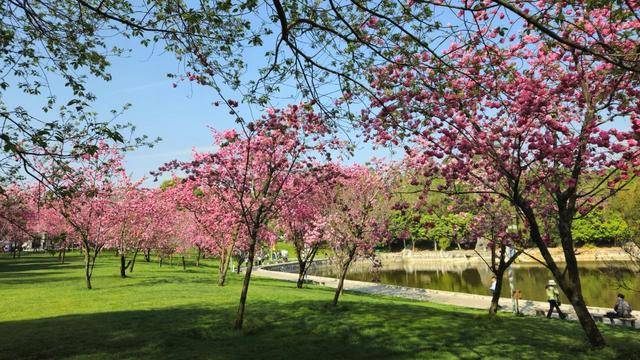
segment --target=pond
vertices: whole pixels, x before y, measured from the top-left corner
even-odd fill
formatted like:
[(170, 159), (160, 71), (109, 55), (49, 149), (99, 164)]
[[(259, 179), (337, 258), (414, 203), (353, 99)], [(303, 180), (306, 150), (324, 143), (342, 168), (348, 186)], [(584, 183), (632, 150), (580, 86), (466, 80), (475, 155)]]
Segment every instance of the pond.
[[(483, 263), (466, 263), (448, 264), (444, 262), (417, 263), (399, 262), (383, 262), (383, 266), (378, 275), (381, 283), (386, 284), (486, 295), (490, 294), (489, 289), (492, 275)], [(585, 262), (580, 265), (583, 294), (588, 305), (608, 308), (613, 306), (617, 293), (622, 292), (634, 309), (640, 309), (640, 292), (621, 288), (621, 283), (632, 289), (640, 290), (640, 272), (632, 270), (630, 265), (623, 262)], [(522, 299), (546, 301), (544, 288), (548, 280), (552, 278), (548, 269), (536, 264), (514, 266), (515, 288), (521, 290)], [(375, 276), (371, 271), (371, 263), (361, 262), (353, 265), (346, 279), (362, 281), (372, 281)], [(310, 275), (335, 277), (335, 268), (329, 265), (319, 265), (310, 269)], [(509, 297), (508, 279), (505, 274), (502, 296)], [(562, 303), (568, 303), (567, 299), (562, 294)]]

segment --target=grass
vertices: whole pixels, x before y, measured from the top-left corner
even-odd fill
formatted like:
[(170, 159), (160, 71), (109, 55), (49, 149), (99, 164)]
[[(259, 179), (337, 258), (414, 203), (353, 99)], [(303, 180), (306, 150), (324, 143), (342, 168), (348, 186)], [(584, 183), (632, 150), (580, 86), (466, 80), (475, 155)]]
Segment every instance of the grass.
[(531, 359), (635, 359), (640, 355), (640, 331), (601, 327), (610, 346), (602, 350), (589, 350), (577, 323), (503, 315), (491, 321), (483, 312), (434, 304), (346, 293), (337, 308), (328, 306), (334, 292), (330, 289), (313, 286), (300, 290), (292, 283), (255, 278), (250, 287), (244, 332), (235, 332), (232, 327), (240, 290), (241, 276), (231, 273), (227, 287), (216, 287), (216, 265), (208, 259), (200, 269), (190, 265), (185, 272), (176, 261), (173, 267), (139, 261), (130, 278), (119, 279), (117, 257), (106, 252), (99, 257), (93, 281), (94, 290), (83, 289), (82, 264), (79, 254), (69, 254), (67, 264), (58, 264), (56, 258), (45, 255), (29, 255), (17, 260), (0, 256), (0, 359), (65, 359), (191, 359), (309, 359), (380, 358), (409, 359), (422, 358), (503, 359), (508, 358)]

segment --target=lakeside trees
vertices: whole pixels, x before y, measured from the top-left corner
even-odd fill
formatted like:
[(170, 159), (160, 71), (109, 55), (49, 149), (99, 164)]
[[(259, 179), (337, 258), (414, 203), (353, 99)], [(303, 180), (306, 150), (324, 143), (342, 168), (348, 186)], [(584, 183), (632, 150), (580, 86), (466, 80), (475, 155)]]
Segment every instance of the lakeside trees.
[(526, 230), (519, 227), (519, 214), (513, 214), (515, 209), (502, 199), (493, 197), (484, 196), (479, 199), (476, 204), (477, 215), (472, 218), (470, 228), (471, 237), (477, 239), (486, 239), (486, 247), (489, 251), (489, 258), (485, 258), (476, 247), (476, 252), (494, 276), (496, 281), (489, 309), (489, 316), (496, 316), (505, 273), (527, 247), (525, 234)]
[[(132, 250), (134, 260), (143, 237), (162, 253), (170, 255), (194, 244), (200, 250), (208, 242), (210, 251), (222, 256), (220, 285), (236, 249), (247, 253), (248, 264), (235, 327), (241, 328), (254, 257), (259, 243), (274, 241), (273, 222), (291, 206), (283, 230), (295, 245), (303, 277), (307, 262), (314, 257), (318, 241), (307, 242), (301, 232), (319, 232), (318, 216), (334, 221), (332, 239), (347, 238), (347, 221), (337, 216), (346, 209), (337, 207), (329, 214), (295, 201), (314, 186), (296, 179), (303, 172), (320, 182), (320, 160), (330, 142), (319, 139), (332, 134), (335, 119), (353, 122), (366, 131), (366, 138), (391, 147), (403, 145), (426, 190), (456, 196), (474, 193), (495, 195), (514, 206), (548, 267), (570, 300), (592, 345), (601, 347), (605, 343), (588, 313), (582, 294), (575, 247), (578, 243), (623, 237), (626, 231), (620, 219), (595, 212), (613, 194), (625, 188), (640, 172), (637, 34), (639, 26), (638, 3), (489, 1), (329, 2), (238, 1), (188, 7), (181, 3), (144, 7), (132, 17), (126, 15), (135, 6), (125, 1), (97, 5), (59, 1), (40, 2), (34, 9), (16, 2), (1, 11), (21, 25), (5, 22), (3, 63), (16, 78), (41, 79), (39, 60), (51, 61), (44, 69), (64, 77), (74, 94), (60, 112), (61, 121), (40, 122), (18, 106), (2, 113), (9, 125), (1, 134), (6, 160), (1, 169), (15, 175), (17, 163), (45, 182), (44, 196), (69, 224), (68, 239), (79, 241), (85, 253), (85, 276), (88, 289), (95, 260), (102, 247), (113, 246), (121, 251), (121, 276), (125, 276), (126, 253)], [(307, 104), (273, 111), (254, 123), (245, 122), (236, 112), (237, 101), (224, 98), (241, 128), (215, 134), (218, 150), (210, 154), (196, 154), (194, 162), (173, 166), (190, 174), (179, 207), (190, 219), (182, 225), (187, 241), (157, 225), (150, 237), (138, 232), (150, 225), (140, 213), (127, 212), (129, 196), (116, 194), (126, 188), (113, 179), (122, 175), (114, 162), (104, 159), (98, 139), (107, 138), (124, 143), (119, 131), (86, 111), (93, 97), (70, 68), (79, 67), (98, 77), (109, 79), (102, 26), (129, 36), (158, 34), (147, 42), (163, 40), (191, 69), (188, 78), (221, 93), (217, 80), (225, 79), (237, 90), (241, 85), (239, 73), (246, 67), (238, 48), (263, 45), (260, 30), (279, 32), (269, 66), (250, 85), (244, 100), (266, 104), (275, 86), (292, 75), (304, 97), (315, 98), (323, 116), (316, 115)], [(466, 213), (409, 215), (395, 225), (413, 226), (410, 236), (429, 238), (441, 246), (460, 245), (470, 218)], [(341, 284), (358, 247), (342, 240), (334, 242), (336, 253), (343, 252)], [(554, 237), (563, 248), (566, 265), (555, 262), (548, 249)], [(30, 94), (40, 94), (42, 83), (18, 80), (17, 86)], [(272, 16), (263, 22), (246, 21), (263, 4)], [(483, 232), (503, 227), (503, 215), (479, 219), (489, 225)], [(441, 24), (438, 10), (454, 11), (453, 24)], [(34, 166), (40, 157), (51, 163), (56, 174)], [(502, 244), (496, 250), (499, 270), (506, 262)], [(51, 55), (44, 55), (43, 47), (30, 48), (31, 38), (40, 39)], [(339, 98), (324, 96), (326, 88), (341, 89)], [(52, 110), (55, 97), (49, 97), (45, 109)], [(432, 184), (434, 175), (445, 180), (444, 184)], [(15, 53), (31, 59), (21, 64)], [(635, 232), (634, 217), (625, 218)], [(83, 162), (94, 168), (82, 171)], [(11, 85), (3, 78), (2, 88)]]
[(222, 204), (228, 212), (237, 218), (240, 225), (239, 233), (247, 242), (247, 265), (235, 325), (235, 329), (242, 329), (246, 302), (257, 246), (261, 243), (270, 243), (275, 237), (268, 225), (283, 206), (282, 201), (292, 201), (310, 189), (297, 187), (297, 195), (289, 194), (285, 200), (282, 195), (288, 183), (294, 180), (296, 174), (307, 172), (314, 173), (314, 169), (323, 166), (315, 159), (338, 142), (326, 137), (331, 134), (322, 118), (314, 113), (310, 104), (288, 106), (283, 109), (270, 109), (260, 119), (246, 124), (241, 123), (241, 130), (213, 131), (214, 143), (219, 150), (212, 153), (194, 153), (194, 161), (183, 163), (176, 162), (165, 165), (161, 170), (179, 169), (187, 173), (189, 180), (197, 181), (204, 193), (211, 192), (217, 201)]
[(283, 197), (282, 206), (276, 224), (276, 231), (283, 233), (283, 239), (293, 245), (298, 265), (298, 274), (297, 287), (302, 288), (305, 277), (320, 247), (328, 243), (328, 235), (324, 225), (324, 219), (331, 211), (330, 207), (336, 188), (345, 175), (340, 167), (329, 165), (312, 172), (304, 172), (296, 175), (283, 190)]
[(384, 244), (389, 239), (388, 228), (388, 216), (391, 181), (392, 183), (391, 173), (382, 169), (375, 170), (359, 166), (353, 166), (344, 169), (345, 177), (338, 185), (331, 201), (331, 212), (323, 219), (324, 225), (323, 229), (326, 233), (328, 242), (334, 254), (333, 260), (338, 270), (338, 283), (332, 304), (336, 306), (343, 287), (345, 278), (350, 266), (357, 257), (373, 256), (373, 251), (376, 246)]
[[(571, 302), (592, 345), (603, 346), (604, 341), (587, 309), (582, 296), (572, 228), (573, 219), (585, 215), (621, 188), (638, 173), (638, 115), (637, 78), (634, 72), (620, 72), (616, 67), (600, 58), (543, 39), (526, 31), (503, 31), (489, 20), (494, 13), (487, 8), (471, 14), (481, 30), (463, 41), (453, 41), (441, 50), (448, 66), (443, 68), (442, 57), (427, 53), (397, 53), (397, 62), (378, 67), (370, 84), (376, 90), (370, 99), (376, 110), (363, 112), (364, 122), (372, 137), (387, 145), (403, 141), (413, 145), (406, 148), (409, 156), (422, 158), (422, 166), (416, 160), (416, 167), (427, 173), (439, 173), (448, 183), (440, 188), (453, 195), (459, 194), (455, 186), (457, 181), (472, 182), (477, 188), (471, 192), (496, 194), (515, 206), (527, 223), (530, 239), (539, 249), (546, 264)], [(556, 227), (567, 265), (559, 265), (548, 251), (549, 227)], [(593, 13), (594, 21), (605, 21), (609, 33), (629, 25), (629, 19), (613, 22), (606, 15)], [(617, 121), (628, 123), (628, 128), (611, 127), (606, 124)]]

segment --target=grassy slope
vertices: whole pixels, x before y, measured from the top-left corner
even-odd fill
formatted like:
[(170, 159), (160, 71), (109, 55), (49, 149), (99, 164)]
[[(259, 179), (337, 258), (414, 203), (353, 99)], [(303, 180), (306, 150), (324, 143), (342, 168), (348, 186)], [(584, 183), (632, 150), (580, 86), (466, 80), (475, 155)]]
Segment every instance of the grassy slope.
[(241, 334), (231, 329), (240, 290), (240, 276), (231, 273), (228, 286), (222, 288), (215, 286), (215, 268), (208, 259), (200, 269), (189, 267), (185, 272), (176, 264), (172, 267), (139, 261), (131, 278), (118, 278), (117, 257), (105, 253), (99, 258), (94, 277), (95, 290), (83, 289), (81, 258), (77, 254), (68, 257), (69, 263), (60, 265), (50, 256), (28, 256), (16, 261), (0, 256), (0, 358), (120, 358), (173, 358), (177, 359), (198, 358), (228, 359), (245, 358), (469, 358), (559, 359), (564, 358), (632, 358), (640, 356), (640, 331), (603, 328), (611, 347), (600, 351), (587, 351), (578, 323), (504, 315), (490, 321), (483, 312), (431, 304), (352, 294), (345, 294), (337, 308), (327, 307), (333, 291), (319, 286), (298, 290), (290, 283), (255, 278), (250, 287), (245, 331)]

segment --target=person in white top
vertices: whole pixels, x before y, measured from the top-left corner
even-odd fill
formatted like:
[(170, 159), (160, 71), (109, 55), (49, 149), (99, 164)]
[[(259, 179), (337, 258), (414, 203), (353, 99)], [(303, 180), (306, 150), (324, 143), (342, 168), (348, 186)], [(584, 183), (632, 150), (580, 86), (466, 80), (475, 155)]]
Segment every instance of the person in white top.
[[(492, 297), (494, 293), (495, 293), (497, 285), (497, 278), (494, 276), (492, 276), (492, 280), (489, 289), (491, 291)], [(504, 308), (502, 306), (498, 304), (498, 309)]]
[(493, 275), (491, 284), (489, 288), (493, 296), (494, 291), (495, 292), (497, 284), (497, 280), (495, 276), (494, 277)]

